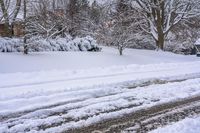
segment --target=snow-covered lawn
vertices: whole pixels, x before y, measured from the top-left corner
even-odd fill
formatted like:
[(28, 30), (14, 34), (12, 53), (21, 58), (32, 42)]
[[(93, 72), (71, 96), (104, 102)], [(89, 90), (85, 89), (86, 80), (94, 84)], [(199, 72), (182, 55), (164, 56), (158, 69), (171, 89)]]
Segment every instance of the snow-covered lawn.
[(200, 117), (196, 117), (194, 118), (187, 118), (181, 121), (165, 127), (157, 129), (149, 133), (199, 133), (200, 131)]
[(156, 64), (160, 63), (181, 62), (196, 61), (200, 60), (200, 58), (194, 57), (196, 56), (191, 56), (177, 55), (172, 53), (166, 52), (159, 52), (148, 50), (143, 50), (129, 49), (125, 50), (124, 55), (124, 56), (119, 57), (117, 49), (104, 47), (103, 48), (102, 52), (48, 52), (36, 53), (32, 53), (29, 55), (25, 56), (21, 53), (0, 53), (0, 73), (26, 72), (34, 71), (61, 70), (65, 70), (84, 69), (102, 67), (106, 67), (122, 65), (139, 64)]

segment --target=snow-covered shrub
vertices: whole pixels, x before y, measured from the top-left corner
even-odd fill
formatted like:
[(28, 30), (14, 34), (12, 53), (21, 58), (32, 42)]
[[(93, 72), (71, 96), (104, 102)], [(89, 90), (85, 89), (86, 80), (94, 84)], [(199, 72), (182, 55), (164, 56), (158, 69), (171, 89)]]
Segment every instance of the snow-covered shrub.
[(196, 39), (195, 39), (191, 37), (183, 37), (187, 35), (183, 35), (184, 33), (180, 35), (177, 36), (178, 33), (169, 32), (168, 36), (167, 36), (165, 44), (165, 48), (163, 48), (167, 51), (170, 51), (174, 53), (181, 54), (183, 54), (188, 55), (193, 53), (194, 47), (194, 43)]
[(23, 45), (23, 43), (22, 39), (18, 38), (4, 38), (0, 37), (0, 52), (17, 52), (21, 51), (21, 47), (19, 47)]
[[(73, 39), (69, 36), (70, 37), (60, 38), (60, 37), (53, 39), (44, 39), (40, 37), (36, 37), (32, 38), (28, 41), (28, 47), (30, 52), (34, 52), (49, 51), (100, 51), (101, 49), (98, 45), (96, 41), (92, 37), (88, 36), (81, 38), (76, 37), (78, 38)], [(23, 50), (23, 41), (22, 39), (10, 38), (0, 38), (0, 52), (22, 52)]]
[(183, 54), (187, 55), (192, 54), (193, 48), (194, 50), (194, 45), (189, 41), (180, 42), (178, 41), (168, 41), (170, 42), (166, 42), (165, 46), (165, 50), (167, 51), (171, 51), (171, 52), (179, 54)]
[(75, 45), (74, 46), (78, 47), (80, 51), (100, 51), (101, 49), (102, 48), (98, 47), (96, 40), (95, 40), (91, 37), (89, 36), (87, 36), (83, 38), (76, 38), (72, 41), (73, 45), (71, 46)]

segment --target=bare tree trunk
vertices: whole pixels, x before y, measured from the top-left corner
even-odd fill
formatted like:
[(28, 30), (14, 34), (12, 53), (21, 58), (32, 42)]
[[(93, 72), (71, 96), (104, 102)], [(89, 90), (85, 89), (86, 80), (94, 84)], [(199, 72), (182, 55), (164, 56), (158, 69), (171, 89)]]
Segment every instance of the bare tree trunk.
[[(165, 37), (163, 29), (164, 21), (164, 17), (163, 19), (164, 15), (163, 16), (164, 8), (164, 2), (162, 2), (160, 6), (162, 8), (160, 9), (155, 9), (156, 13), (155, 19), (157, 24), (155, 25), (157, 25), (158, 39), (156, 42), (157, 43), (157, 47), (162, 50), (164, 49), (164, 42), (165, 38), (164, 40)], [(157, 4), (156, 1), (155, 4)]]
[(6, 38), (7, 37), (12, 37), (12, 29), (10, 25), (8, 25), (10, 24), (6, 22), (5, 24), (4, 22), (4, 29)]
[(4, 20), (5, 20), (4, 26), (5, 28), (5, 32), (6, 36), (11, 37), (12, 35), (11, 26), (10, 28), (9, 19), (9, 15), (6, 8), (4, 1), (5, 0), (0, 0), (1, 12), (2, 10)]
[(28, 54), (28, 47), (27, 43), (26, 30), (26, 24), (27, 10), (27, 4), (26, 0), (22, 1), (24, 2), (24, 54)]
[(164, 34), (163, 33), (159, 33), (158, 36), (158, 40), (156, 40), (156, 44), (158, 48), (159, 49), (164, 50), (164, 41), (165, 43), (164, 38)]
[(21, 0), (17, 0), (16, 5), (15, 11), (14, 12), (14, 16), (12, 22), (16, 22), (15, 21), (20, 10), (21, 4)]
[(121, 48), (120, 50), (119, 53), (120, 51), (120, 56), (124, 55), (123, 54), (122, 50), (123, 51)]
[(120, 56), (124, 55), (123, 54), (123, 49), (120, 45), (118, 48)]
[(6, 23), (9, 23), (9, 16), (5, 6), (4, 0), (0, 0), (0, 4), (3, 15), (4, 19), (5, 19)]

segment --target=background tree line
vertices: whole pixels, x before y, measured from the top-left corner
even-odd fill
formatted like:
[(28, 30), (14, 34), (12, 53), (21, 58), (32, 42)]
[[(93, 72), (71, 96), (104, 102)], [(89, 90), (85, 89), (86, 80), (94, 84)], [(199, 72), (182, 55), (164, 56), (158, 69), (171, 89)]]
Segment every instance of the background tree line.
[[(65, 37), (69, 35), (75, 38), (89, 35), (97, 39), (99, 43), (117, 47), (121, 56), (123, 54), (123, 50), (127, 47), (142, 48), (167, 50), (169, 48), (165, 45), (172, 40), (181, 43), (186, 41), (191, 43), (200, 36), (198, 30), (200, 26), (199, 22), (200, 2), (199, 0), (125, 0), (113, 0), (103, 4), (95, 0), (91, 1), (87, 0), (0, 0), (0, 20), (5, 26), (9, 37), (12, 37), (12, 24), (16, 21), (18, 16), (21, 15), (23, 19), (25, 39), (25, 43), (32, 38), (42, 37), (46, 39), (59, 37)], [(26, 44), (25, 47), (29, 47)]]

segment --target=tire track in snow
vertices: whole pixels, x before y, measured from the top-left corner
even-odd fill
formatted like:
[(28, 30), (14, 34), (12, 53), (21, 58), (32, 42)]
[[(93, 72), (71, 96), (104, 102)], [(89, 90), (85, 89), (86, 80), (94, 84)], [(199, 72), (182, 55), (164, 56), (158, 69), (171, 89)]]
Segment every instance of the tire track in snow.
[(97, 131), (104, 133), (114, 133), (112, 132), (118, 133), (122, 133), (120, 132), (127, 133), (133, 132), (140, 133), (145, 133), (154, 129), (158, 128), (158, 127), (166, 125), (172, 122), (175, 122), (183, 119), (189, 116), (196, 115), (200, 114), (200, 95), (192, 97), (183, 99), (159, 105), (154, 106), (149, 108), (143, 109), (137, 111), (117, 118), (111, 119), (84, 127), (71, 130), (67, 131), (70, 133), (86, 133), (90, 132)]
[[(32, 109), (30, 109), (23, 111), (17, 111), (13, 113), (9, 113), (6, 115), (1, 115), (0, 113), (0, 122), (7, 120), (10, 118), (15, 118), (20, 117), (22, 116), (30, 113), (39, 111), (48, 109), (55, 108), (61, 106), (68, 105), (66, 104), (71, 104), (84, 101), (87, 100), (87, 101), (91, 99), (98, 98), (110, 97), (121, 94), (129, 92), (128, 89), (126, 92), (125, 89), (122, 93), (122, 91), (116, 92), (112, 92), (106, 95), (99, 96), (95, 97), (90, 97), (88, 100), (88, 98), (83, 96), (83, 98), (73, 98), (68, 101), (60, 102), (59, 102), (55, 104), (46, 105), (44, 106)], [(200, 74), (196, 74), (195, 76), (191, 75), (187, 75), (187, 77), (181, 78), (180, 77), (176, 79), (176, 78), (172, 80), (173, 79), (169, 79), (171, 78), (165, 80), (163, 79), (161, 80), (155, 79), (140, 81), (139, 83), (135, 83), (136, 81), (131, 82), (127, 83), (126, 82), (121, 84), (120, 83), (116, 85), (123, 87), (121, 88), (125, 88), (132, 89), (139, 87), (146, 87), (155, 84), (164, 84), (178, 82), (187, 81), (185, 80), (191, 79), (200, 78)], [(89, 90), (94, 90), (94, 88), (90, 88)], [(67, 92), (67, 94), (70, 94), (72, 92)], [(116, 87), (111, 85), (111, 87), (115, 88)], [(88, 90), (81, 90), (83, 92)], [(78, 107), (76, 108), (81, 108), (82, 106)], [(53, 115), (60, 113), (58, 112)], [(35, 98), (34, 96), (33, 98)], [(58, 97), (59, 99), (59, 96)]]
[[(70, 116), (72, 115), (67, 115), (67, 113), (76, 111), (78, 109), (78, 111), (86, 111), (87, 113), (87, 108), (90, 109), (93, 107), (95, 107), (94, 109), (98, 106), (92, 106), (94, 105), (87, 103), (92, 100), (94, 101), (94, 99), (87, 99), (89, 100), (84, 102), (88, 104), (88, 105), (84, 106), (86, 107), (84, 110), (84, 107), (78, 108), (73, 109), (71, 110), (67, 110), (67, 112), (61, 112), (59, 116), (50, 116), (49, 118), (47, 115), (47, 118), (40, 118), (40, 117), (35, 119), (31, 119), (31, 117), (26, 120), (24, 122), (24, 120), (20, 118), (13, 120), (12, 118), (10, 121), (6, 121), (1, 123), (2, 125), (7, 123), (9, 126), (9, 123), (11, 123), (10, 128), (14, 128), (15, 129), (18, 125), (23, 124), (24, 129), (26, 126), (28, 130), (32, 130), (27, 127), (31, 127), (29, 124), (29, 126), (25, 124), (28, 124), (30, 118), (31, 122), (36, 121), (33, 123), (37, 123), (38, 119), (42, 124), (38, 123), (40, 124), (36, 128), (43, 129), (49, 128), (47, 131), (52, 128), (59, 128), (60, 125), (64, 124), (68, 124), (68, 122), (70, 123), (74, 121), (74, 123), (84, 120), (91, 119), (89, 118), (95, 117), (93, 118), (103, 115), (110, 114), (114, 113), (118, 111), (122, 111), (128, 109), (128, 107), (120, 108), (120, 106), (123, 107), (123, 105), (121, 105), (117, 108), (114, 110), (108, 108), (107, 111), (101, 111), (97, 114), (93, 114), (89, 115), (90, 116), (86, 115), (88, 114), (84, 115), (89, 117), (78, 117), (76, 118), (81, 118), (76, 120), (74, 118), (70, 119), (67, 118), (70, 118), (65, 116)], [(173, 84), (177, 86), (178, 86), (183, 83), (188, 81), (183, 81), (181, 82), (176, 84), (172, 83), (166, 83), (169, 84)], [(50, 117), (52, 117), (53, 122), (52, 123), (48, 121)], [(96, 103), (97, 105), (102, 103), (106, 101), (100, 101), (98, 104), (98, 102)], [(59, 117), (64, 118), (63, 120), (61, 119), (61, 121), (59, 124)], [(148, 100), (150, 103), (150, 99), (146, 99), (147, 103), (145, 104), (148, 104)], [(109, 102), (116, 102), (116, 99), (112, 99), (114, 100)], [(133, 99), (129, 102), (131, 103), (135, 100)], [(133, 107), (131, 107), (130, 110), (135, 108)], [(151, 101), (156, 103), (158, 101)], [(144, 90), (146, 89), (144, 88), (140, 88)], [(135, 98), (135, 95), (133, 95), (133, 98)], [(35, 124), (31, 126), (36, 126), (36, 124)], [(130, 91), (132, 91), (136, 90), (134, 89)], [(128, 93), (132, 95), (131, 92)], [(56, 117), (56, 119), (57, 121), (54, 120)], [(160, 87), (163, 85), (159, 85)], [(146, 88), (147, 90), (149, 89), (147, 88)], [(127, 95), (128, 94), (124, 95), (127, 96)], [(49, 122), (50, 124), (50, 125), (48, 124)], [(98, 98), (97, 101), (99, 100)], [(67, 121), (64, 120), (66, 119)], [(47, 125), (44, 124), (46, 123)], [(191, 81), (193, 81), (192, 79)], [(113, 97), (112, 95), (111, 97)], [(101, 98), (100, 96), (99, 98)], [(102, 108), (101, 106), (100, 108)], [(12, 123), (13, 121), (13, 125)], [(97, 109), (98, 111), (98, 108)], [(56, 123), (57, 122), (57, 125)]]

